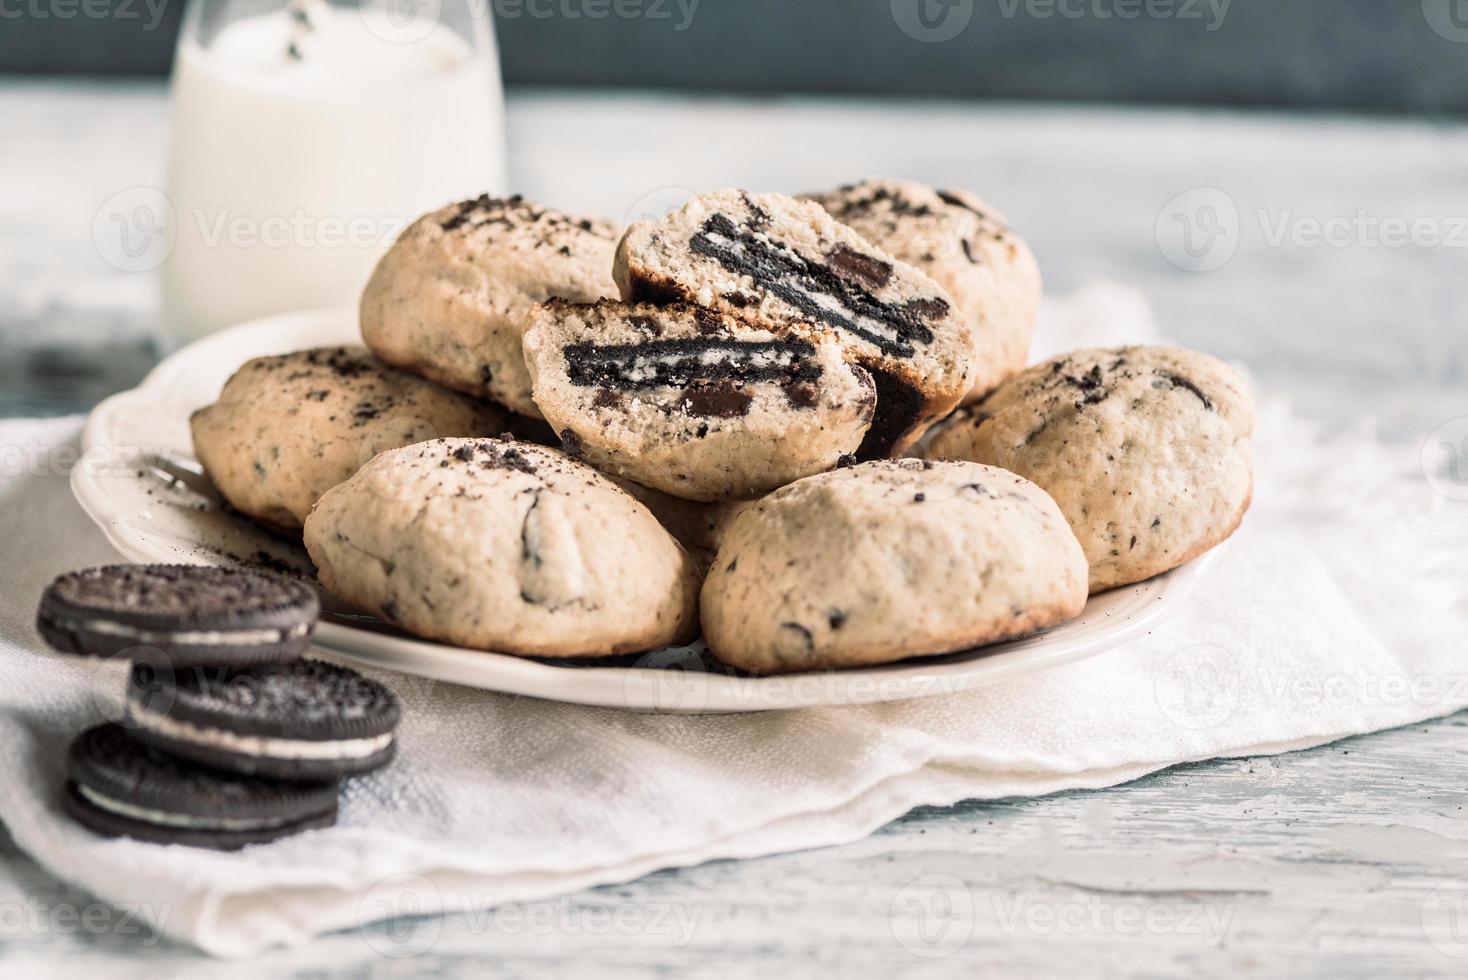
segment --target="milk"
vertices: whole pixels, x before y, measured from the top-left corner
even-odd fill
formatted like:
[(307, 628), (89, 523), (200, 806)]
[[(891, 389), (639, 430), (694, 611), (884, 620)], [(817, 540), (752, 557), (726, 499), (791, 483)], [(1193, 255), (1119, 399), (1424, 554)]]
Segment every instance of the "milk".
[(310, 29), (303, 32), (301, 8), (285, 7), (224, 23), (206, 43), (186, 27), (178, 49), (173, 82), (173, 120), (169, 195), (176, 229), (174, 247), (162, 269), (164, 338), (175, 344), (248, 319), (290, 310), (354, 305), (378, 257), (408, 220), (455, 199), (504, 190), (503, 113), (497, 56), (483, 16), (464, 37), (440, 22), (406, 36), (383, 30), (354, 6), (328, 6), (318, 1), (310, 11)]

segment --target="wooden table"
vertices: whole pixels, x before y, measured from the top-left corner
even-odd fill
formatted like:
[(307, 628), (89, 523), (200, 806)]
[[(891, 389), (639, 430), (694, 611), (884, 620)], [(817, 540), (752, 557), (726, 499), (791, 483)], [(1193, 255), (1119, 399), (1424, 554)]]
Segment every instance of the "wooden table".
[[(9, 844), (0, 845), (0, 970), (11, 976), (414, 976), (702, 974), (890, 976), (910, 972), (1177, 977), (1201, 975), (1462, 976), (1468, 973), (1468, 750), (1462, 716), (1286, 756), (1188, 765), (1110, 790), (916, 812), (857, 845), (652, 875), (638, 882), (490, 913), (340, 934), (244, 964), (210, 963), (52, 879)], [(510, 115), (515, 188), (565, 207), (622, 216), (690, 189), (734, 184), (796, 191), (881, 173), (975, 187), (1004, 209), (1034, 245), (1055, 293), (1108, 277), (1145, 288), (1167, 337), (1246, 363), (1266, 391), (1286, 394), (1330, 431), (1373, 417), (1385, 438), (1419, 443), (1442, 422), (1468, 413), (1468, 127), (1374, 119), (864, 102), (676, 100), (526, 94), (513, 99)], [(109, 268), (91, 244), (92, 219), (115, 192), (160, 183), (166, 110), (162, 87), (12, 82), (0, 86), (0, 166), (12, 191), (0, 200), (0, 413), (78, 411), (104, 392), (130, 384), (152, 360), (153, 279)]]

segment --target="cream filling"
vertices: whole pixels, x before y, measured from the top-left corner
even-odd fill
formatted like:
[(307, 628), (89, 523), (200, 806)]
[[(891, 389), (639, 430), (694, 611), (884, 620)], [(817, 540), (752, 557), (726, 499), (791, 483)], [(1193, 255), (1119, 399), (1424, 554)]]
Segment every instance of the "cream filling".
[(363, 738), (328, 740), (307, 740), (240, 734), (212, 727), (207, 728), (130, 703), (129, 717), (142, 727), (161, 736), (202, 746), (250, 755), (258, 755), (278, 759), (311, 760), (345, 760), (366, 758), (387, 747), (393, 739), (393, 733)]
[(250, 830), (275, 828), (296, 822), (298, 818), (276, 817), (244, 818), (214, 817), (201, 817), (137, 806), (114, 799), (78, 783), (77, 790), (88, 801), (100, 809), (135, 820), (155, 825), (194, 829), (217, 830)]
[(145, 630), (106, 620), (86, 620), (79, 623), (78, 628), (94, 633), (131, 639), (144, 643), (167, 643), (209, 646), (279, 642), (304, 635), (309, 631), (309, 624), (297, 624), (286, 629), (273, 628), (209, 631), (155, 631)]

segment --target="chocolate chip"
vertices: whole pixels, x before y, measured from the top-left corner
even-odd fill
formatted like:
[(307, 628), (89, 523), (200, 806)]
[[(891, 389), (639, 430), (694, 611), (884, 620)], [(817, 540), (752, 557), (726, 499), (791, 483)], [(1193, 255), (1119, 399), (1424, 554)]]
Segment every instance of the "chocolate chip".
[(661, 334), (661, 329), (659, 324), (654, 318), (644, 315), (633, 315), (628, 317), (628, 321), (631, 326), (651, 336), (657, 336)]
[(831, 267), (846, 278), (854, 278), (875, 289), (882, 289), (890, 282), (893, 272), (893, 266), (884, 260), (863, 254), (842, 243), (835, 246), (826, 256)]
[(789, 631), (797, 636), (803, 644), (806, 649), (810, 650), (814, 648), (814, 639), (809, 629), (798, 623), (794, 622), (785, 622), (780, 624), (780, 629)]
[(1206, 410), (1213, 410), (1214, 406), (1212, 402), (1197, 384), (1186, 378), (1171, 374), (1164, 374), (1163, 378), (1175, 387), (1182, 388), (1194, 394), (1201, 402)]
[(584, 453), (584, 447), (581, 438), (572, 429), (565, 429), (560, 432), (561, 449), (565, 454), (573, 458), (581, 458)]
[(754, 396), (729, 380), (721, 380), (712, 384), (698, 385), (684, 391), (682, 403), (688, 414), (697, 417), (734, 418), (747, 414)]
[(789, 382), (781, 387), (791, 408), (804, 409), (812, 407), (817, 404), (819, 397), (818, 389), (813, 385), (802, 382)]
[(726, 333), (726, 328), (723, 320), (718, 314), (704, 307), (695, 307), (694, 312), (694, 319), (700, 334), (717, 336)]
[(833, 609), (828, 614), (828, 622), (831, 629), (836, 630), (841, 628), (847, 620), (849, 614), (845, 611), (840, 609)]

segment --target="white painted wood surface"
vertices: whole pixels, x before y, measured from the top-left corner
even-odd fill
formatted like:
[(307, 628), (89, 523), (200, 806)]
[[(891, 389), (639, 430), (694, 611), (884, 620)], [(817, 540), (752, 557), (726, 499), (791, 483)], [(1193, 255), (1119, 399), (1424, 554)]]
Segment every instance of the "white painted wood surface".
[[(854, 846), (669, 872), (553, 902), (344, 933), (244, 964), (215, 964), (157, 939), (143, 918), (109, 911), (50, 878), (10, 845), (0, 845), (0, 972), (7, 976), (411, 976), (723, 974), (887, 976), (911, 973), (1178, 977), (1203, 975), (1462, 976), (1468, 973), (1468, 734), (1461, 716), (1288, 756), (1189, 765), (1111, 790), (915, 813)], [(1001, 206), (1034, 244), (1055, 292), (1104, 276), (1143, 286), (1171, 338), (1245, 362), (1267, 390), (1285, 393), (1332, 429), (1372, 415), (1390, 439), (1418, 442), (1441, 423), (1468, 412), (1468, 127), (1387, 120), (939, 105), (710, 101), (532, 96), (515, 100), (510, 114), (516, 189), (564, 205), (619, 217), (661, 207), (686, 190), (737, 184), (795, 191), (888, 172), (975, 188)], [(0, 167), (10, 191), (0, 197), (0, 351), (46, 341), (85, 343), (140, 336), (152, 329), (152, 277), (119, 272), (101, 260), (91, 241), (93, 218), (114, 193), (161, 182), (165, 107), (160, 87), (9, 82), (0, 87)], [(1237, 209), (1237, 255), (1214, 272), (1184, 272), (1167, 259), (1156, 235), (1176, 194), (1214, 187)], [(1381, 222), (1416, 222), (1417, 244), (1391, 245)], [(1332, 244), (1311, 245), (1311, 225), (1348, 230)]]

